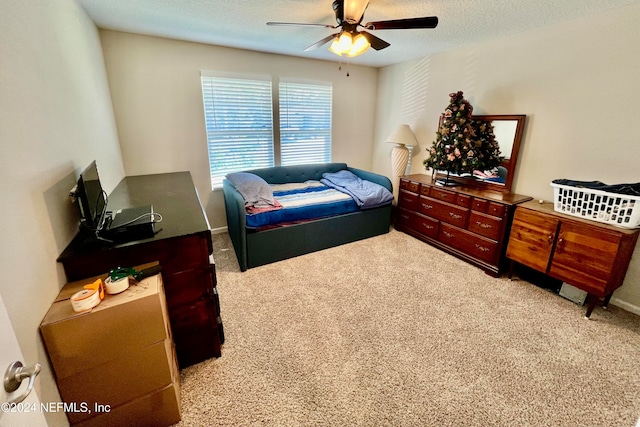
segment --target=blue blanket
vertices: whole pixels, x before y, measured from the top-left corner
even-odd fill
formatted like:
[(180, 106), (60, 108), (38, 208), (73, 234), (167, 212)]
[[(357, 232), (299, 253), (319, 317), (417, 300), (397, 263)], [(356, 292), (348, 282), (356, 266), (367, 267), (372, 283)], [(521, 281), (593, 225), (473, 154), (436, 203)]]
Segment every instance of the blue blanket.
[(394, 198), (392, 193), (384, 187), (370, 181), (364, 180), (347, 170), (343, 170), (335, 173), (324, 173), (321, 182), (327, 186), (350, 195), (361, 209), (368, 209), (386, 205), (392, 202)]
[(352, 198), (348, 195), (322, 184), (318, 181), (309, 181), (302, 183), (272, 185), (274, 198), (281, 204), (281, 208), (254, 214), (246, 214), (246, 226), (250, 228), (258, 228), (283, 223), (316, 219), (358, 211), (358, 207)]

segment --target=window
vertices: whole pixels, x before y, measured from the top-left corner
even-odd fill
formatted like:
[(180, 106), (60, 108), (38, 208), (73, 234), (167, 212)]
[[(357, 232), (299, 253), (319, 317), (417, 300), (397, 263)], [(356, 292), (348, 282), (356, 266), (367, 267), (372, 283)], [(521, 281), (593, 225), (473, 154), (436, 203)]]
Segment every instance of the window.
[(274, 166), (272, 97), (271, 78), (261, 80), (254, 79), (203, 76), (201, 77), (212, 188), (221, 187), (223, 179), (227, 173), (247, 169)]
[[(302, 83), (290, 81), (281, 81), (272, 97), (271, 77), (250, 77), (209, 74), (203, 72), (201, 77), (212, 188), (220, 188), (226, 174), (242, 170), (280, 165), (331, 162), (331, 147), (332, 87), (330, 83)], [(279, 116), (273, 114), (272, 99), (279, 99)]]
[(308, 84), (281, 82), (279, 86), (280, 112), (280, 139), (281, 165), (287, 165), (309, 163), (331, 162), (331, 139), (332, 89), (331, 85)]

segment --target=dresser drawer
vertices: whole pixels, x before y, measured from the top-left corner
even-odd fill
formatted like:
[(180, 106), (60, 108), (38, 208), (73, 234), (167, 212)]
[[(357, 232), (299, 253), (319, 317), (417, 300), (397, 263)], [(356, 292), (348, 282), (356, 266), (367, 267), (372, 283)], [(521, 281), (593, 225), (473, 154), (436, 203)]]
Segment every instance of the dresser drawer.
[(472, 207), (471, 205), (472, 210), (480, 212), (486, 213), (488, 208), (489, 203), (487, 200), (478, 198), (473, 198), (472, 203)]
[(438, 240), (447, 245), (462, 251), (473, 257), (488, 263), (494, 263), (498, 252), (498, 243), (494, 241), (455, 227), (442, 223), (438, 233)]
[(471, 206), (472, 197), (467, 195), (460, 194), (456, 194), (456, 199), (455, 204), (466, 208), (470, 208)]
[(411, 210), (417, 210), (418, 206), (418, 195), (414, 193), (404, 190), (400, 190), (398, 197), (398, 206), (401, 208)]
[(429, 217), (419, 214), (415, 214), (412, 220), (411, 228), (420, 233), (426, 236), (433, 238), (437, 238), (437, 234), (439, 221)]
[(206, 296), (196, 301), (173, 309), (169, 309), (169, 316), (171, 320), (171, 324), (174, 335), (179, 335), (180, 331), (196, 330), (199, 329), (217, 328), (216, 319), (219, 314), (217, 311), (217, 305), (214, 296)]
[(456, 193), (438, 188), (433, 187), (430, 191), (430, 196), (436, 199), (455, 204), (456, 200)]
[[(413, 218), (416, 214), (415, 212), (408, 210), (403, 207), (399, 207), (395, 220), (396, 224), (407, 227), (411, 227)], [(417, 196), (416, 199), (417, 201)]]
[(469, 210), (452, 204), (443, 202), (430, 198), (420, 196), (418, 210), (421, 213), (448, 223), (464, 228), (466, 227)]
[(472, 211), (471, 211), (469, 219), (469, 224), (467, 229), (472, 232), (476, 233), (494, 240), (498, 240), (501, 235), (502, 223), (502, 219), (489, 215)]
[(431, 187), (424, 185), (422, 185), (420, 193), (422, 195), (427, 196), (466, 208), (472, 208), (472, 204), (473, 198), (472, 196), (437, 187)]
[(215, 265), (210, 265), (203, 268), (196, 268), (172, 274), (165, 274), (164, 278), (166, 295), (169, 311), (186, 304), (191, 304), (205, 297), (210, 297), (214, 295), (215, 279)]
[(127, 266), (138, 265), (158, 261), (162, 268), (162, 274), (166, 275), (195, 268), (208, 266), (210, 250), (210, 232), (179, 237), (154, 240), (128, 245), (123, 245), (115, 249), (107, 249), (93, 252), (89, 251), (62, 260), (68, 280), (73, 281), (102, 274), (118, 266)]
[(498, 217), (502, 217), (504, 214), (506, 209), (504, 205), (499, 203), (493, 202), (489, 202), (488, 209), (487, 213)]
[(185, 367), (209, 358), (221, 356), (221, 338), (219, 326), (220, 317), (217, 311), (217, 303), (215, 299), (206, 297), (189, 306), (184, 306), (169, 313), (172, 321), (172, 327), (179, 365)]
[(411, 181), (405, 179), (401, 179), (400, 182), (400, 188), (409, 191), (416, 193), (418, 192), (419, 188), (419, 183)]
[(437, 201), (428, 197), (420, 196), (418, 202), (417, 211), (425, 215), (432, 216), (436, 208)]

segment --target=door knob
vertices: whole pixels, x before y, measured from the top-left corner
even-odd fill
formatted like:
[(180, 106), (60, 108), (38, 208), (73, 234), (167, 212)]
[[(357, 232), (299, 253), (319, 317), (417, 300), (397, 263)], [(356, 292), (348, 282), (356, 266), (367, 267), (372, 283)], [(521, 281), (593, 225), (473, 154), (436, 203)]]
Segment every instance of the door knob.
[(28, 367), (24, 367), (22, 363), (17, 361), (9, 365), (4, 376), (4, 388), (7, 393), (11, 393), (17, 390), (24, 379), (29, 379), (28, 387), (24, 393), (7, 403), (16, 404), (21, 402), (27, 397), (34, 387), (36, 376), (40, 373), (41, 367), (40, 363), (36, 363)]

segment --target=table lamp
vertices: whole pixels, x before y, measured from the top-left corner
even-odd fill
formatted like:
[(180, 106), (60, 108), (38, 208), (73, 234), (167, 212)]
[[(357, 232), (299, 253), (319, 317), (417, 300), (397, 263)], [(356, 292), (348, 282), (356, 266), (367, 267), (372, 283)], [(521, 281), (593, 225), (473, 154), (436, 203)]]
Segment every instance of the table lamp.
[(409, 157), (409, 151), (407, 147), (408, 146), (418, 145), (417, 141), (409, 125), (405, 124), (401, 124), (397, 128), (391, 135), (386, 138), (385, 142), (396, 144), (391, 153), (392, 171), (394, 178), (397, 178), (405, 174)]

